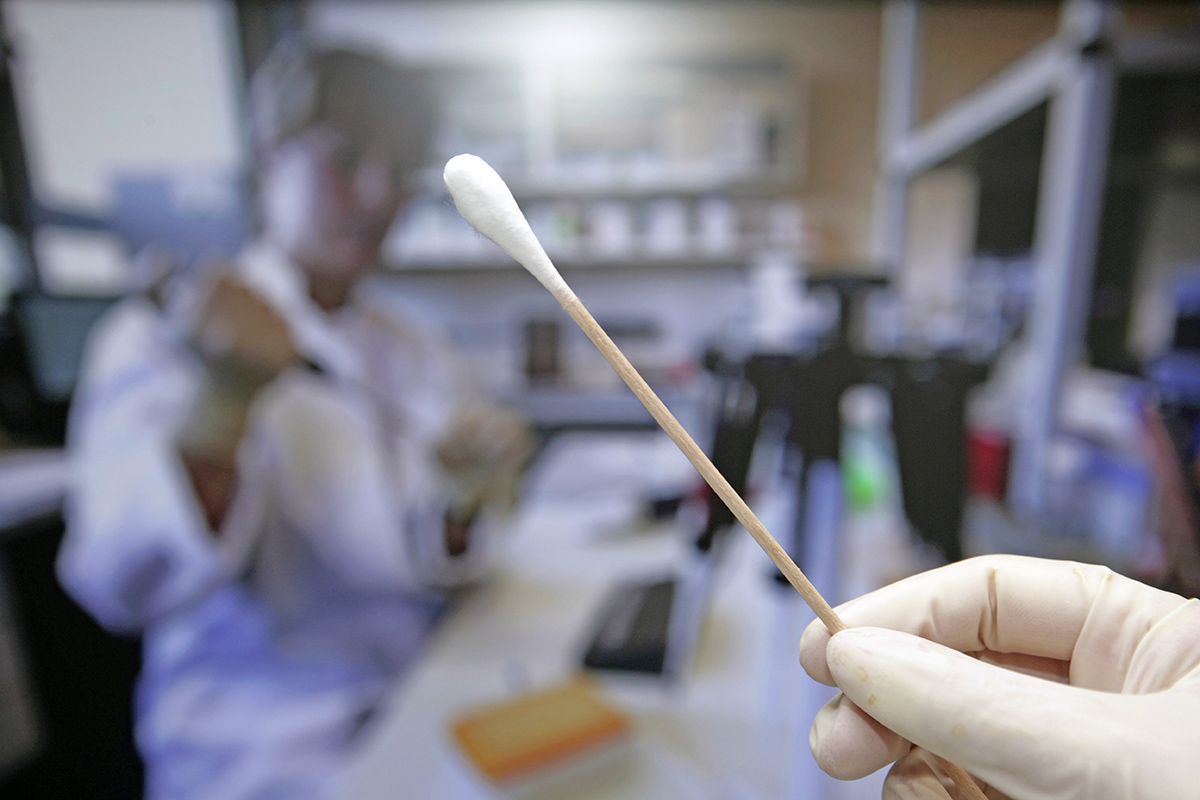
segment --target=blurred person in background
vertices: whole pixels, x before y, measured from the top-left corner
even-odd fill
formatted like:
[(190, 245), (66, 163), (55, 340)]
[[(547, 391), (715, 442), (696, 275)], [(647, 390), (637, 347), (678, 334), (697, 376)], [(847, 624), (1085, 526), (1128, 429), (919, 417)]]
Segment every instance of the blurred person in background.
[(516, 418), (473, 397), (448, 352), (436, 338), (377, 309), (361, 283), (405, 197), (405, 185), (424, 156), (432, 116), (418, 79), (373, 56), (291, 40), (275, 51), (251, 83), (251, 101), (263, 227), (261, 239), (226, 268), (213, 270), (178, 302), (126, 301), (93, 336), (70, 426), (76, 481), (58, 573), (70, 592), (108, 628), (144, 634), (144, 664), (137, 692), (138, 743), (147, 765), (147, 793), (154, 798), (325, 797), (376, 706), (422, 647), (446, 588), (477, 578), (491, 560), (532, 447), (529, 434)]

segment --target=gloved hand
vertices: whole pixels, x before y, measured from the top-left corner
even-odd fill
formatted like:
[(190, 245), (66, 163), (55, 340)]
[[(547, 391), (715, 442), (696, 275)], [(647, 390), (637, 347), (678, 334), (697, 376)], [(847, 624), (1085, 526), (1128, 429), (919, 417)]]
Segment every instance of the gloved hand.
[(810, 733), (810, 746), (821, 768), (836, 778), (857, 779), (895, 761), (883, 788), (885, 798), (954, 798), (929, 753), (954, 761), (978, 778), (990, 797), (1035, 800), (1200, 797), (1200, 679), (1200, 602), (1151, 588), (1099, 566), (1012, 556), (975, 558), (911, 577), (837, 608), (849, 629), (832, 637), (818, 620), (801, 637), (801, 663), (813, 678), (843, 691), (819, 712)]
[(251, 289), (229, 274), (215, 275), (201, 290), (200, 300), (195, 309), (184, 315), (182, 335), (203, 366), (203, 371), (179, 438), (182, 447), (215, 458), (230, 458), (241, 438), (249, 408), (257, 393), (298, 358), (286, 320)]
[(521, 476), (534, 451), (534, 439), (524, 421), (514, 412), (481, 403), (473, 403), (459, 411), (449, 429), (436, 448), (437, 459), (447, 478), (457, 516), (467, 521), (486, 503), (504, 510), (511, 509), (516, 500)]

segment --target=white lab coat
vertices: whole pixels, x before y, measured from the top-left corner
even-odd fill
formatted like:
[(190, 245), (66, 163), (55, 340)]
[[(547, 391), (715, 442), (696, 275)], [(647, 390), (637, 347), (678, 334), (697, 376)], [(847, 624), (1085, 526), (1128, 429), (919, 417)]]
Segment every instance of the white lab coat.
[(149, 798), (304, 798), (325, 796), (365, 720), (419, 649), (441, 604), (435, 588), (472, 579), (483, 569), (496, 545), (497, 519), (480, 520), (468, 555), (451, 559), (444, 552), (443, 521), (447, 501), (430, 451), (465, 393), (458, 373), (433, 339), (368, 310), (362, 297), (334, 316), (321, 313), (308, 298), (301, 274), (269, 247), (255, 246), (239, 260), (242, 277), (284, 314), (302, 350), (324, 373), (296, 368), (280, 378), (258, 398), (241, 452), (239, 488), (220, 532), (209, 532), (172, 443), (198, 369), (173, 340), (156, 309), (142, 300), (128, 300), (103, 322), (91, 341), (69, 431), (76, 478), (58, 570), (65, 587), (107, 627), (144, 633), (144, 664), (137, 693), (137, 739), (147, 763)]

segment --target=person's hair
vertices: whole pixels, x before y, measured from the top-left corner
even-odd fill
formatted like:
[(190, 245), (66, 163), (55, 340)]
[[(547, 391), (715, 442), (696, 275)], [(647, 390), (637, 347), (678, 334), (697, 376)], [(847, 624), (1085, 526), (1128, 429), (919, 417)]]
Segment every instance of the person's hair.
[(402, 67), (376, 54), (346, 47), (320, 44), (302, 37), (284, 39), (274, 48), (252, 78), (249, 91), (249, 110), (252, 136), (257, 147), (275, 145), (301, 132), (309, 126), (330, 119), (336, 109), (352, 108), (384, 120), (401, 120), (401, 129), (388, 133), (409, 143), (416, 163), (422, 161), (430, 149), (434, 116), (434, 106), (426, 77), (411, 67)]

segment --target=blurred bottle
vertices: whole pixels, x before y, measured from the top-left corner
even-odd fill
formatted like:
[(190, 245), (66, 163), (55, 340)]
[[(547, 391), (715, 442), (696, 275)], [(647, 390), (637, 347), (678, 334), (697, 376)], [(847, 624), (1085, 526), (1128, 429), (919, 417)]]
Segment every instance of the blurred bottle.
[(739, 244), (738, 217), (736, 207), (727, 197), (709, 197), (698, 203), (696, 217), (698, 250), (704, 254), (717, 255), (734, 252)]
[(644, 218), (642, 246), (646, 254), (654, 256), (665, 257), (678, 256), (687, 251), (689, 240), (688, 209), (683, 200), (678, 198), (660, 198), (649, 201), (644, 208)]
[(613, 199), (594, 202), (588, 209), (587, 218), (587, 245), (590, 255), (597, 257), (626, 257), (635, 249), (634, 218), (633, 209), (625, 201)]
[(844, 595), (853, 597), (872, 590), (912, 573), (918, 559), (903, 510), (894, 439), (892, 435), (890, 398), (882, 387), (872, 385), (850, 387), (843, 395), (840, 404), (842, 423), (841, 463), (846, 510), (843, 524), (842, 571)]
[(972, 393), (967, 404), (966, 454), (967, 458), (967, 495), (961, 534), (964, 556), (970, 556), (1011, 551), (1012, 545), (1010, 530), (1014, 523), (1009, 520), (1005, 505), (1008, 487), (1015, 419), (1011, 392), (994, 376), (991, 380), (977, 387)]
[(762, 251), (755, 255), (748, 274), (752, 315), (749, 321), (751, 335), (758, 348), (766, 350), (777, 349), (788, 350), (794, 345), (804, 323), (804, 271), (800, 258), (792, 252), (773, 249)]

